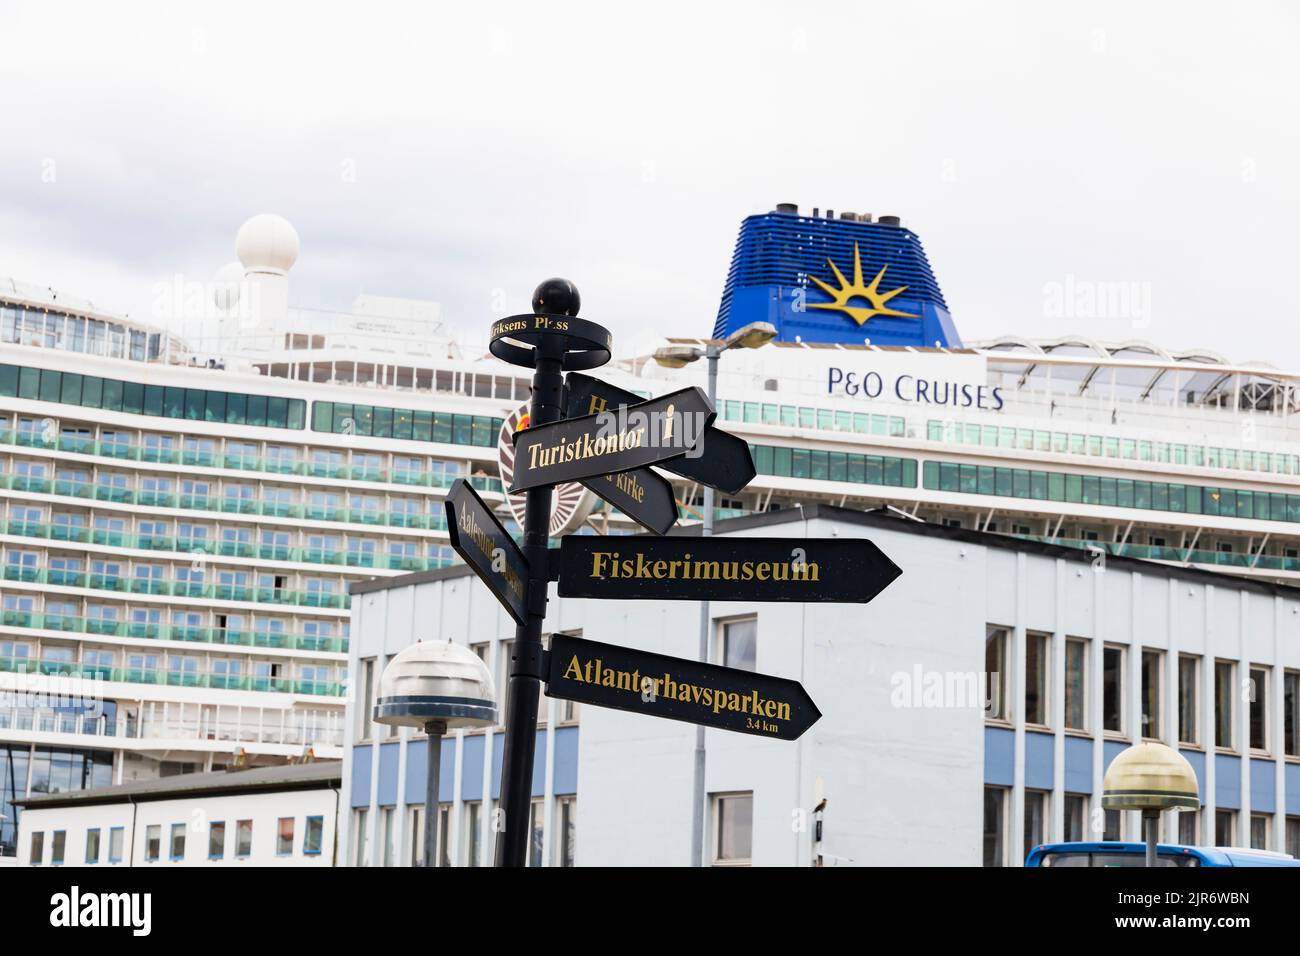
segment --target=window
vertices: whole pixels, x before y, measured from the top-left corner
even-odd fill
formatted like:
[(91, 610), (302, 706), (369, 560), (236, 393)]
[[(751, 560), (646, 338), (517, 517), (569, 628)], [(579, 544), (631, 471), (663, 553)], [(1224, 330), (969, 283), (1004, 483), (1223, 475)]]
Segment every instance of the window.
[(1268, 848), (1268, 844), (1270, 824), (1270, 816), (1265, 814), (1252, 814), (1250, 825), (1250, 848), (1263, 850)]
[(66, 831), (62, 830), (57, 830), (52, 832), (51, 849), (51, 865), (61, 865), (64, 863), (66, 840)]
[(295, 817), (283, 817), (278, 819), (277, 828), (277, 838), (276, 851), (278, 856), (293, 855)]
[(1300, 817), (1292, 816), (1287, 816), (1285, 823), (1286, 831), (1285, 835), (1286, 843), (1286, 852), (1293, 857), (1300, 859)]
[(368, 817), (368, 809), (362, 808), (356, 811), (355, 815), (353, 861), (355, 866), (363, 867), (368, 865), (367, 829)]
[(225, 822), (211, 822), (209, 832), (209, 840), (208, 855), (210, 860), (219, 860), (225, 857)]
[(560, 867), (571, 867), (575, 866), (576, 842), (576, 796), (564, 796), (556, 798), (555, 819), (556, 832), (553, 837), (555, 864)]
[(525, 865), (533, 867), (539, 867), (543, 865), (544, 826), (545, 806), (544, 801), (540, 799), (535, 799), (530, 802), (529, 825), (529, 845)]
[(1232, 735), (1234, 692), (1234, 666), (1231, 662), (1215, 661), (1215, 746), (1225, 748), (1232, 747)]
[(317, 815), (306, 817), (303, 844), (303, 854), (309, 856), (320, 855), (322, 851), (323, 835), (323, 816)]
[(251, 819), (237, 821), (236, 838), (236, 848), (235, 857), (240, 858), (246, 858), (251, 855), (253, 832), (253, 823)]
[(1178, 825), (1178, 840), (1181, 845), (1190, 846), (1195, 846), (1199, 844), (1199, 810), (1184, 809), (1179, 811), (1177, 815)]
[(1048, 722), (1047, 695), (1047, 687), (1049, 668), (1049, 647), (1050, 635), (1032, 632), (1027, 632), (1026, 640), (1025, 701), (1025, 723), (1044, 725)]
[(1080, 842), (1088, 839), (1086, 828), (1088, 816), (1087, 812), (1088, 796), (1081, 794), (1072, 794), (1066, 793), (1064, 797), (1064, 840), (1068, 842)]
[(1005, 865), (1005, 831), (1007, 792), (1003, 787), (984, 787), (984, 798), (983, 865), (987, 867), (1001, 867)]
[(753, 801), (752, 792), (713, 795), (713, 820), (714, 826), (713, 865), (749, 865), (752, 857), (752, 823)]
[(385, 807), (380, 810), (381, 816), (382, 842), (383, 854), (382, 865), (387, 868), (396, 865), (396, 828), (394, 824), (394, 807)]
[(1249, 701), (1249, 746), (1251, 750), (1267, 751), (1268, 747), (1266, 714), (1267, 710), (1268, 686), (1270, 670), (1262, 668), (1250, 668)]
[(185, 853), (186, 823), (176, 823), (171, 825), (170, 834), (170, 845), (169, 856), (172, 861), (180, 861), (184, 859)]
[(1233, 846), (1235, 842), (1235, 835), (1236, 815), (1234, 810), (1218, 809), (1215, 816), (1215, 846)]
[(1004, 628), (988, 624), (986, 631), (985, 671), (986, 689), (985, 711), (986, 717), (1001, 720), (1008, 719), (1006, 704), (1006, 690), (1009, 675), (1006, 666), (1008, 631)]
[(1122, 839), (1122, 819), (1119, 811), (1114, 809), (1105, 809), (1103, 815), (1102, 840), (1107, 841), (1117, 841)]
[(1178, 685), (1179, 699), (1179, 741), (1194, 744), (1199, 742), (1197, 714), (1197, 704), (1199, 669), (1197, 657), (1180, 656)]
[(1024, 797), (1023, 835), (1024, 835), (1023, 851), (1026, 856), (1034, 847), (1045, 842), (1048, 827), (1047, 823), (1048, 813), (1048, 792), (1025, 789)]
[(1123, 670), (1124, 648), (1107, 646), (1103, 650), (1103, 730), (1118, 733), (1123, 731)]
[(1161, 675), (1162, 653), (1154, 650), (1142, 650), (1141, 688), (1142, 722), (1141, 732), (1143, 737), (1150, 739), (1160, 739)]
[(1065, 726), (1070, 729), (1087, 730), (1086, 716), (1087, 712), (1086, 701), (1087, 686), (1085, 677), (1087, 669), (1088, 641), (1076, 638), (1066, 638), (1065, 684)]
[(43, 862), (44, 850), (44, 832), (35, 831), (31, 833), (30, 850), (30, 865), (41, 865)]
[(99, 828), (87, 829), (85, 859), (86, 865), (93, 865), (99, 863), (101, 848), (101, 841), (100, 836), (101, 832)]
[(480, 813), (482, 804), (478, 802), (468, 802), (464, 804), (466, 825), (465, 840), (466, 851), (465, 864), (471, 867), (477, 867), (481, 865), (480, 857), (481, 837)]
[(722, 644), (720, 658), (724, 666), (752, 671), (756, 670), (756, 646), (757, 624), (756, 617), (747, 620), (726, 622), (722, 624)]
[(366, 658), (361, 661), (362, 699), (362, 706), (358, 714), (358, 725), (357, 733), (358, 739), (366, 739), (370, 737), (371, 717), (373, 712), (374, 696), (375, 658)]
[(1300, 756), (1300, 672), (1286, 671), (1283, 680), (1283, 728), (1285, 753), (1289, 756)]
[(109, 846), (109, 863), (112, 864), (120, 863), (123, 858), (124, 840), (124, 827), (114, 827), (110, 829)]
[(146, 830), (145, 858), (146, 862), (155, 862), (160, 858), (161, 840), (161, 825), (149, 825)]

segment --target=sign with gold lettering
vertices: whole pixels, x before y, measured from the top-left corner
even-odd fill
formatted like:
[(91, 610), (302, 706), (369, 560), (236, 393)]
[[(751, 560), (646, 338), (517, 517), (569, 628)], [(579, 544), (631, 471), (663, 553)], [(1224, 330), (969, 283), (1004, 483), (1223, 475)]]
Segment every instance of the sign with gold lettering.
[(792, 680), (626, 648), (555, 633), (551, 638), (546, 692), (547, 696), (788, 741), (799, 738), (822, 715), (801, 684)]
[(902, 572), (871, 540), (851, 538), (793, 539), (735, 537), (670, 537), (664, 538), (569, 536), (562, 539), (557, 566), (558, 592), (561, 596), (590, 598), (770, 602), (775, 601), (868, 603)]
[(515, 433), (515, 469), (510, 493), (536, 487), (630, 471), (695, 453), (704, 432), (716, 414), (702, 390), (693, 387), (623, 408), (537, 426)]
[(525, 556), (486, 504), (464, 478), (454, 481), (447, 494), (444, 504), (451, 545), (495, 595), (518, 624), (526, 620), (526, 599), (530, 565)]
[(651, 469), (637, 469), (630, 471), (583, 480), (582, 484), (651, 532), (662, 535), (672, 528), (678, 516), (677, 504), (671, 484)]
[[(738, 493), (755, 477), (756, 471), (747, 441), (709, 425), (704, 432), (701, 455), (682, 457), (662, 464), (666, 470), (728, 493)], [(566, 376), (567, 414), (571, 417), (592, 414), (636, 404), (643, 401), (639, 396), (588, 375), (572, 372)]]

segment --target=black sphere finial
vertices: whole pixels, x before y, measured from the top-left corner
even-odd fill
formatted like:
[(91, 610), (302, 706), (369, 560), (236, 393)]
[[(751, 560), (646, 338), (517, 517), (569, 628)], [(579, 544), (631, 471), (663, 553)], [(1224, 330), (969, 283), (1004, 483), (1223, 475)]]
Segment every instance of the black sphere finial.
[(576, 287), (571, 281), (561, 278), (550, 278), (539, 284), (533, 293), (532, 306), (536, 312), (559, 315), (577, 316), (581, 303), (580, 295)]

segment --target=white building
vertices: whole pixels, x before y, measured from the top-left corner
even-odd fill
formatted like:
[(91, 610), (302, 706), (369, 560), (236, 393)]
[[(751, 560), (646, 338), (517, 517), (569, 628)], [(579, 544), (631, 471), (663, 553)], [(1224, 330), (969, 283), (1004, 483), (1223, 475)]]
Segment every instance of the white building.
[[(1013, 865), (1047, 839), (1139, 839), (1137, 815), (1100, 811), (1104, 770), (1121, 749), (1143, 739), (1160, 739), (1185, 754), (1199, 775), (1202, 809), (1164, 817), (1162, 838), (1173, 843), (1256, 845), (1295, 853), (1300, 842), (1300, 728), (1300, 590), (1272, 583), (891, 517), (822, 506), (723, 521), (717, 534), (802, 537), (869, 536), (904, 572), (870, 605), (713, 603), (714, 661), (802, 681), (824, 717), (793, 744), (708, 730), (706, 787), (711, 807), (706, 862), (809, 866), (814, 857), (810, 811), (825, 798), (823, 862), (844, 865)], [(689, 864), (693, 726), (544, 698), (534, 783), (534, 865), (684, 865)], [(371, 723), (368, 714), (385, 659), (415, 640), (456, 640), (480, 652), (503, 688), (514, 625), (485, 586), (461, 567), (354, 585), (351, 669), (363, 683), (349, 712), (341, 843), (351, 864), (407, 863), (418, 850), (418, 805), (423, 801), (423, 737)], [(444, 741), (442, 857), (455, 865), (490, 864), (503, 735), (497, 730), (457, 733)], [(698, 607), (692, 602), (579, 600), (552, 597), (545, 629), (690, 659), (696, 652)]]
[(19, 865), (71, 866), (333, 866), (335, 861), (335, 832), (340, 796), (339, 763), (331, 761), (195, 774), (26, 798), (19, 823)]

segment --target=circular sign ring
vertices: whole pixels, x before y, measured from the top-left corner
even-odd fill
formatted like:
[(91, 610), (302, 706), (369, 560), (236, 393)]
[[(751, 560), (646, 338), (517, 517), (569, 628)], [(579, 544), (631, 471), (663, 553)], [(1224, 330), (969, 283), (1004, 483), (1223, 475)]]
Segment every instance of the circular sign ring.
[(569, 371), (582, 371), (598, 367), (607, 363), (611, 358), (612, 336), (607, 329), (593, 322), (575, 317), (542, 313), (511, 316), (494, 323), (491, 328), (489, 350), (495, 357), (512, 364), (530, 368), (534, 367), (538, 347), (546, 337), (561, 337), (564, 349), (563, 368)]

